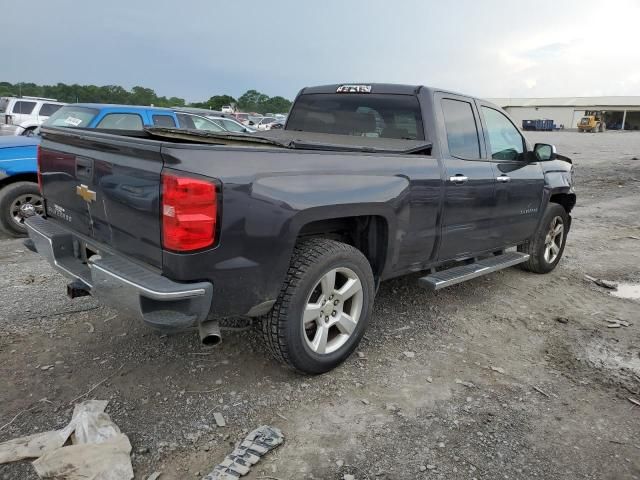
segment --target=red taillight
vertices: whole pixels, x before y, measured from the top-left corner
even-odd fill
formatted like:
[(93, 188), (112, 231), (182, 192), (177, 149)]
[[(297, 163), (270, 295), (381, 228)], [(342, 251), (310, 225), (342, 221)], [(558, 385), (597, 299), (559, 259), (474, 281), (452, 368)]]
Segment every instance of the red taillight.
[(175, 251), (190, 251), (204, 248), (212, 245), (216, 242), (217, 198), (216, 184), (208, 181), (182, 176), (172, 173), (162, 173), (162, 232), (163, 248)]
[(40, 193), (43, 193), (43, 187), (42, 176), (41, 172), (42, 168), (41, 167), (42, 153), (40, 145), (38, 145), (37, 148), (37, 175), (38, 185)]

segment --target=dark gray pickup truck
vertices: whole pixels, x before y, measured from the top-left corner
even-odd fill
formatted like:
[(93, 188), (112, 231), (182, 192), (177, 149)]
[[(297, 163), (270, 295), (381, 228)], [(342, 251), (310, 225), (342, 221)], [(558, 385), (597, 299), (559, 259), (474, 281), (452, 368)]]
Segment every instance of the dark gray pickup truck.
[(295, 101), (284, 130), (251, 135), (188, 132), (156, 127), (122, 136), (90, 131), (43, 128), (39, 156), (39, 179), (46, 205), (46, 216), (28, 218), (29, 247), (47, 258), (54, 267), (72, 280), (68, 287), (69, 296), (95, 295), (111, 306), (166, 332), (198, 327), (204, 344), (220, 341), (219, 319), (255, 318), (274, 357), (304, 373), (321, 373), (331, 369), (349, 357), (366, 331), (379, 281), (413, 272), (424, 271), (420, 283), (435, 290), (516, 264), (535, 273), (549, 273), (561, 259), (570, 225), (570, 213), (576, 201), (570, 160), (557, 154), (553, 145), (530, 145), (502, 109), (482, 100), (422, 86), (374, 84), (325, 86), (302, 89)]

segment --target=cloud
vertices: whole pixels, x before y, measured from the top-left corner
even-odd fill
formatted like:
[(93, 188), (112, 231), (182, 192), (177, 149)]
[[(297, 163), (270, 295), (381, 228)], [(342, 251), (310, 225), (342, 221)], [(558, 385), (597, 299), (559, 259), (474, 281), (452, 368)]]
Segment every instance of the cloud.
[(67, 82), (149, 86), (160, 94), (198, 100), (223, 92), (236, 96), (253, 87), (268, 94), (292, 97), (305, 85), (358, 81), (427, 84), (487, 97), (522, 96), (577, 96), (599, 94), (637, 94), (639, 89), (640, 55), (635, 35), (640, 3), (630, 0), (607, 2), (591, 0), (516, 2), (505, 3), (499, 0), (442, 2), (365, 0), (309, 2), (274, 0), (267, 2), (187, 0), (177, 3), (166, 0), (112, 0), (108, 3), (34, 0), (28, 16), (34, 28), (25, 36), (21, 24), (8, 15), (0, 16), (0, 28), (4, 38), (13, 39), (10, 57), (5, 57), (0, 80), (44, 83)]

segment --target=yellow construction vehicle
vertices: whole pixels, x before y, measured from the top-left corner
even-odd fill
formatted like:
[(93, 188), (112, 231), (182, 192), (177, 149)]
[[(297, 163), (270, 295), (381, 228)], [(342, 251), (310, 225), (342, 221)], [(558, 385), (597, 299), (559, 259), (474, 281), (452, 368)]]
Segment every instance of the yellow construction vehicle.
[(602, 112), (592, 111), (585, 111), (585, 115), (578, 121), (577, 127), (580, 132), (604, 132), (606, 128)]

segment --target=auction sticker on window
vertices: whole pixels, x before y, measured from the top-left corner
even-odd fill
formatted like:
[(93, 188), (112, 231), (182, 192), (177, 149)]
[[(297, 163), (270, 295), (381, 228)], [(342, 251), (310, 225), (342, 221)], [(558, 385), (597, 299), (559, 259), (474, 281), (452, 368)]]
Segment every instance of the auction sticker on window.
[(342, 85), (337, 88), (336, 93), (371, 93), (371, 89), (372, 89), (371, 85)]
[(77, 127), (82, 123), (82, 120), (74, 117), (67, 117), (64, 121), (64, 123), (72, 126)]

